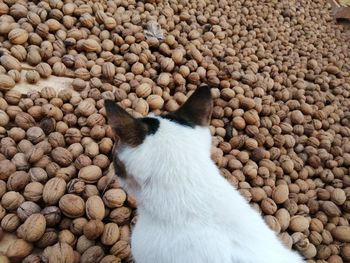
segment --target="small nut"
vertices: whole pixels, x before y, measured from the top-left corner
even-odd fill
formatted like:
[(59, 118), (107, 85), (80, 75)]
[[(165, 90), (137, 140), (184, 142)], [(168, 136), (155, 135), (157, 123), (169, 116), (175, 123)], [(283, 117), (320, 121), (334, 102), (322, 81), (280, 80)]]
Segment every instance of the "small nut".
[(76, 195), (72, 194), (67, 194), (63, 196), (62, 196), (60, 200), (59, 201), (59, 206), (63, 214), (71, 218), (76, 218), (82, 216), (84, 213), (85, 204), (83, 199), (80, 197)]
[(83, 232), (87, 239), (91, 240), (95, 240), (96, 239), (102, 234), (104, 229), (104, 225), (101, 220), (90, 220), (84, 227)]
[(12, 262), (18, 261), (24, 258), (30, 254), (32, 252), (33, 246), (32, 244), (22, 239), (17, 239), (7, 248), (6, 255), (11, 261)]
[(36, 213), (29, 216), (21, 226), (17, 229), (17, 236), (29, 242), (34, 242), (39, 240), (43, 235), (45, 233), (46, 223), (45, 217), (41, 214), (40, 213)]
[(86, 166), (80, 169), (78, 176), (80, 179), (87, 183), (96, 183), (102, 176), (102, 172), (101, 168), (95, 165), (88, 165), (90, 166)]
[(52, 227), (56, 226), (61, 220), (61, 212), (59, 208), (55, 206), (47, 206), (49, 207), (45, 207), (40, 213), (44, 215), (47, 225), (47, 226)]
[(90, 196), (86, 202), (86, 214), (89, 219), (96, 219), (103, 220), (103, 219), (105, 215), (105, 209), (104, 204), (102, 200), (99, 196)]
[(43, 198), (44, 202), (48, 205), (53, 205), (57, 203), (64, 194), (66, 189), (66, 183), (64, 179), (57, 177), (55, 177), (51, 179), (45, 184), (43, 191)]
[(40, 210), (40, 206), (35, 203), (30, 201), (27, 201), (23, 203), (18, 207), (17, 212), (18, 217), (23, 221), (24, 221), (31, 215), (37, 213), (39, 213), (41, 209)]

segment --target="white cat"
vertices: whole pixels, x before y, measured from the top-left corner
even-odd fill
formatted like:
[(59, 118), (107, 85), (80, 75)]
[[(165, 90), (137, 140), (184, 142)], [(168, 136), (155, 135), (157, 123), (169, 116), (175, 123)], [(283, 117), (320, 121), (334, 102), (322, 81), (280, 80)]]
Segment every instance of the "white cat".
[(133, 257), (136, 263), (303, 263), (301, 256), (285, 247), (256, 211), (248, 203), (220, 174), (218, 169), (210, 157), (211, 137), (208, 126), (212, 110), (212, 101), (209, 87), (203, 86), (198, 88), (182, 107), (175, 112), (162, 116), (151, 116), (140, 119), (134, 118), (112, 101), (104, 101), (109, 122), (119, 140), (114, 162), (116, 172), (124, 184), (125, 189), (135, 195), (138, 202), (138, 219), (132, 234), (131, 244)]

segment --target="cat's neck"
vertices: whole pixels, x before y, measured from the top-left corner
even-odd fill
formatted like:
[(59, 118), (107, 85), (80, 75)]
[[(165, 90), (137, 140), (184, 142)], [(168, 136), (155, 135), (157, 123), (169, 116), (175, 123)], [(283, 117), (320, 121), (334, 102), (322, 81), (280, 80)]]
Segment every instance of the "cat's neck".
[(211, 187), (218, 184), (222, 179), (216, 166), (208, 157), (196, 162), (188, 161), (169, 168), (165, 171), (160, 171), (153, 175), (151, 179), (142, 188), (138, 194), (139, 212), (140, 216), (144, 215), (151, 216), (154, 220), (167, 222), (178, 221), (180, 214), (183, 221), (187, 220), (205, 218), (208, 212), (206, 208), (210, 200), (209, 196), (215, 193), (211, 192)]

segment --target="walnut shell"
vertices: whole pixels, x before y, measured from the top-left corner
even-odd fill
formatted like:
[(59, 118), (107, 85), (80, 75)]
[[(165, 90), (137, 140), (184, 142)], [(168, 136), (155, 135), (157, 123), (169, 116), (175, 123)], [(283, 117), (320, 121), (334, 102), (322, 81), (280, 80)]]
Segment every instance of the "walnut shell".
[(14, 57), (10, 55), (4, 55), (0, 57), (0, 63), (6, 70), (10, 70), (14, 69), (20, 71), (21, 71), (22, 68), (20, 62)]
[(290, 222), (289, 229), (296, 232), (302, 232), (309, 228), (309, 223), (308, 219), (303, 216), (302, 216), (297, 215), (292, 217)]
[(0, 161), (0, 180), (7, 180), (10, 176), (12, 174), (16, 171), (16, 167), (14, 163), (10, 161), (5, 159)]
[(68, 244), (59, 242), (53, 246), (47, 247), (43, 252), (42, 257), (45, 263), (46, 262), (57, 262), (74, 263), (74, 253), (73, 248), (69, 245)]
[(277, 204), (281, 204), (285, 202), (288, 198), (289, 194), (289, 189), (287, 185), (285, 184), (280, 184), (282, 185), (278, 185), (274, 190), (272, 194), (272, 198), (275, 202)]
[(1, 200), (1, 205), (6, 209), (10, 211), (12, 210), (16, 210), (24, 201), (24, 197), (19, 193), (14, 191), (7, 191), (3, 196)]
[(85, 182), (88, 183), (96, 183), (102, 176), (102, 172), (101, 168), (95, 165), (91, 165), (81, 168), (81, 170), (79, 171), (78, 178), (79, 178)]
[(105, 209), (104, 204), (102, 200), (99, 196), (90, 196), (86, 202), (86, 214), (89, 219), (96, 219), (103, 220), (103, 219), (105, 215)]
[(0, 91), (5, 92), (11, 89), (15, 86), (15, 82), (14, 79), (9, 76), (2, 74), (0, 74)]
[(52, 73), (52, 70), (50, 65), (44, 62), (42, 62), (38, 64), (35, 69), (39, 73), (40, 77), (44, 78), (48, 78)]
[(107, 223), (104, 228), (103, 235), (102, 233), (101, 240), (102, 244), (109, 246), (113, 245), (114, 244), (118, 241), (120, 234), (119, 228), (117, 224), (113, 223)]
[(1, 228), (6, 231), (8, 232), (12, 232), (16, 230), (20, 224), (20, 219), (16, 214), (10, 213), (9, 213), (2, 218), (1, 223)]
[(76, 218), (82, 216), (84, 213), (85, 204), (83, 199), (80, 197), (76, 195), (72, 194), (67, 194), (63, 196), (62, 196), (59, 202), (59, 206), (63, 214), (71, 218)]
[(57, 177), (55, 177), (51, 179), (45, 184), (43, 191), (43, 198), (44, 202), (48, 205), (55, 205), (64, 194), (66, 189), (66, 183), (64, 179)]
[(51, 155), (54, 161), (56, 162), (60, 165), (65, 167), (70, 165), (73, 161), (73, 155), (66, 149), (62, 147), (58, 147), (54, 149), (53, 149), (51, 153)]
[(101, 47), (100, 45), (96, 40), (92, 39), (87, 39), (83, 41), (82, 46), (83, 50), (87, 52), (97, 52), (97, 53), (101, 52)]
[(45, 207), (41, 212), (44, 216), (47, 224), (47, 226), (52, 227), (56, 226), (61, 220), (61, 212), (59, 208), (55, 206), (47, 206), (49, 207)]
[(17, 45), (21, 45), (25, 43), (28, 39), (28, 35), (29, 36), (26, 30), (19, 28), (15, 28), (10, 31), (8, 35), (8, 38), (12, 44)]
[(34, 126), (35, 125), (35, 121), (33, 117), (27, 113), (23, 112), (21, 112), (17, 114), (15, 118), (15, 122), (18, 126), (19, 127), (25, 130), (29, 129), (29, 128)]
[(117, 242), (116, 242), (110, 250), (110, 253), (120, 258), (121, 259), (127, 258), (130, 255), (131, 251), (130, 245), (125, 241), (121, 240)]
[(23, 194), (26, 200), (32, 201), (35, 202), (39, 201), (42, 197), (43, 191), (44, 186), (41, 183), (37, 182), (32, 182), (25, 186), (25, 188)]
[(104, 225), (101, 220), (91, 220), (84, 226), (83, 231), (83, 232), (87, 239), (91, 240), (95, 240), (96, 239), (102, 234), (104, 229)]
[(104, 253), (103, 249), (99, 246), (93, 246), (89, 248), (82, 254), (80, 261), (81, 262), (91, 263), (100, 262), (104, 255)]
[(22, 239), (18, 239), (9, 246), (6, 252), (6, 256), (12, 261), (10, 262), (15, 262), (20, 260), (27, 256), (31, 253), (33, 249), (33, 245), (30, 243)]
[(334, 228), (331, 231), (332, 236), (337, 240), (341, 242), (350, 242), (350, 227), (348, 226), (338, 226)]
[(103, 197), (104, 204), (108, 207), (111, 208), (121, 207), (124, 203), (126, 200), (126, 193), (121, 189), (111, 189), (107, 191), (106, 192)]
[(31, 215), (37, 213), (39, 213), (41, 209), (40, 206), (35, 203), (30, 201), (27, 201), (23, 203), (18, 207), (17, 212), (18, 217), (23, 221), (24, 221)]
[(31, 70), (27, 72), (26, 75), (26, 79), (28, 82), (29, 83), (33, 84), (38, 82), (40, 78), (40, 77), (39, 73), (35, 70)]
[(17, 171), (13, 173), (12, 173), (8, 179), (7, 184), (7, 189), (11, 191), (19, 191), (23, 189), (30, 181), (30, 177), (29, 174), (24, 171)]
[(37, 241), (42, 237), (45, 232), (46, 226), (46, 222), (45, 218), (42, 214), (38, 213), (37, 214), (33, 214), (29, 216), (23, 224), (17, 229), (17, 236), (29, 242), (33, 242)]
[(153, 95), (149, 95), (146, 100), (149, 106), (152, 110), (161, 109), (162, 109), (163, 105), (164, 105), (164, 101), (162, 97), (161, 96), (152, 94)]

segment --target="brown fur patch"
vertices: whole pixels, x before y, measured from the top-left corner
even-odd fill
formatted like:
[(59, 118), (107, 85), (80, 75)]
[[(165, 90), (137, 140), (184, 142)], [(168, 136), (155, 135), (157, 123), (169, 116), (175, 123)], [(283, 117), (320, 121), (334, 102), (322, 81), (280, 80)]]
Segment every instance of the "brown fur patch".
[(209, 86), (200, 86), (196, 90), (182, 106), (176, 111), (168, 114), (163, 117), (175, 121), (181, 124), (193, 127), (197, 125), (202, 126), (208, 126), (210, 121), (211, 116), (213, 109), (213, 103)]
[(139, 120), (135, 118), (128, 113), (122, 108), (113, 101), (109, 100), (105, 100), (105, 105), (108, 122), (112, 127), (117, 140), (118, 138), (121, 142), (133, 147), (135, 147), (141, 144), (145, 138), (147, 134), (147, 126)]

